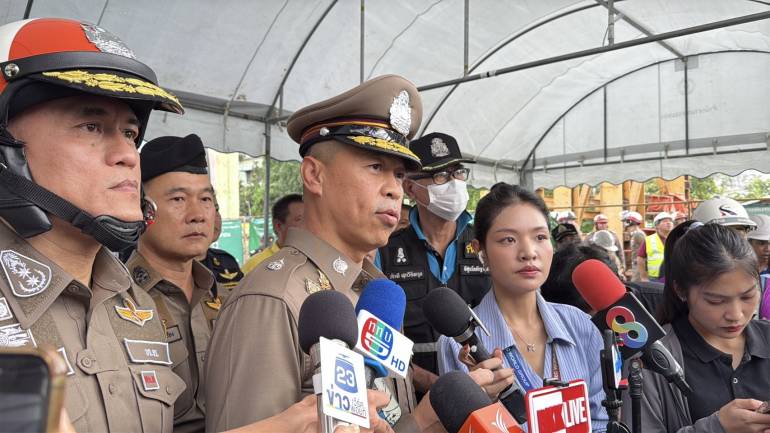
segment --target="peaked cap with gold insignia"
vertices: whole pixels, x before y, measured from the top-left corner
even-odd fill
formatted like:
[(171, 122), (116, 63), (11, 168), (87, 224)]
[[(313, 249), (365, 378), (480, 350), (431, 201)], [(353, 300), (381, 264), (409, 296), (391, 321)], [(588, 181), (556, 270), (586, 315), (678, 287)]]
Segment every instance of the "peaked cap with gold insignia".
[(406, 160), (408, 168), (417, 170), (420, 166), (420, 159), (409, 147), (409, 140), (416, 134), (422, 119), (422, 103), (418, 92), (413, 83), (397, 75), (384, 75), (367, 81), (339, 95), (303, 108), (296, 112), (289, 118), (287, 126), (288, 133), (294, 141), (300, 144), (300, 155), (305, 156), (312, 145), (321, 141), (334, 140), (363, 149), (400, 157)]

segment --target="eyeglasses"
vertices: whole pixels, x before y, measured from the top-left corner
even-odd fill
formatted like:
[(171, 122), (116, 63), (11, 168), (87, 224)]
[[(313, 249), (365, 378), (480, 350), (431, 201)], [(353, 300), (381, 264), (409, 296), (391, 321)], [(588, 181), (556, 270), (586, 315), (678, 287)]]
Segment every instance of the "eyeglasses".
[(467, 180), (470, 172), (470, 168), (466, 168), (462, 167), (464, 168), (459, 168), (452, 171), (441, 171), (430, 174), (422, 174), (409, 177), (413, 180), (432, 178), (433, 182), (438, 185), (444, 184), (448, 182), (453, 179), (463, 181)]

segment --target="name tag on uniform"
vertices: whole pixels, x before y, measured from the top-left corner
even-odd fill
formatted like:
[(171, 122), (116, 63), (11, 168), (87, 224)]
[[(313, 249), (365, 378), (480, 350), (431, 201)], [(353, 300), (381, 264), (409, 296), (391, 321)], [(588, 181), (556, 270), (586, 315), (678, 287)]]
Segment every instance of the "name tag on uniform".
[(124, 338), (124, 343), (130, 359), (135, 363), (152, 363), (166, 365), (172, 365), (168, 343), (164, 342), (133, 340)]
[(25, 330), (21, 328), (20, 324), (13, 324), (1, 327), (0, 328), (0, 347), (10, 347), (14, 348), (23, 347), (38, 347), (30, 330)]
[(404, 281), (419, 280), (424, 278), (424, 271), (402, 271), (400, 272), (393, 272), (388, 275), (388, 278), (396, 282), (400, 281)]
[(461, 275), (486, 275), (489, 271), (488, 267), (480, 265), (468, 265), (464, 264), (460, 266)]
[(166, 332), (167, 336), (167, 342), (169, 343), (173, 343), (182, 339), (179, 327), (180, 326), (177, 325), (167, 328)]

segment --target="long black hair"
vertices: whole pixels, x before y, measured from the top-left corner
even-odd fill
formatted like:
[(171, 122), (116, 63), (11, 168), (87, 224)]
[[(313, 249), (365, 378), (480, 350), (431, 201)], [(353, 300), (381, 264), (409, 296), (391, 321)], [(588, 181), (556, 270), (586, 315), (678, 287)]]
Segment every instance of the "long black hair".
[(548, 221), (548, 209), (544, 201), (535, 193), (519, 186), (501, 182), (492, 186), (488, 194), (486, 195), (478, 202), (474, 219), (475, 237), (483, 247), (485, 244), (486, 237), (496, 217), (507, 207), (511, 205), (522, 203), (530, 204), (539, 210), (543, 215), (546, 221)]
[(700, 285), (713, 280), (725, 273), (738, 269), (745, 271), (749, 275), (758, 278), (756, 257), (750, 244), (737, 232), (727, 227), (713, 223), (704, 224), (694, 221), (687, 221), (674, 228), (666, 240), (663, 265), (665, 273), (664, 300), (659, 306), (657, 313), (660, 324), (669, 323), (689, 313), (687, 305), (680, 297), (687, 294), (692, 286)]

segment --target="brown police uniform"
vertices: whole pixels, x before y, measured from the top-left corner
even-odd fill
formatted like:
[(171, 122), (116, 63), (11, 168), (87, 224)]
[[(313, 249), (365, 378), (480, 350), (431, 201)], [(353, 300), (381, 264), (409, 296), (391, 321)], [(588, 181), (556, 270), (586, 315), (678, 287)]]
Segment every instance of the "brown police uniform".
[(202, 432), (205, 428), (204, 376), (203, 371), (207, 347), (209, 342), (214, 321), (222, 304), (222, 298), (213, 294), (214, 278), (208, 269), (197, 261), (193, 261), (192, 268), (194, 286), (190, 303), (180, 288), (164, 279), (146, 260), (139, 252), (135, 251), (126, 264), (135, 282), (142, 288), (149, 293), (155, 302), (160, 319), (165, 329), (167, 340), (170, 348), (173, 371), (183, 379), (187, 387), (177, 400), (174, 408), (175, 432)]
[(185, 384), (171, 369), (171, 356), (162, 325), (150, 296), (133, 283), (124, 265), (105, 248), (100, 250), (94, 262), (91, 287), (84, 286), (6, 226), (0, 223), (0, 265), (3, 275), (0, 279), (0, 347), (49, 347), (57, 350), (65, 359), (68, 369), (64, 405), (77, 432), (171, 432), (173, 427), (173, 404), (185, 388)]
[[(363, 268), (311, 232), (298, 229), (289, 229), (286, 246), (245, 276), (224, 304), (215, 327), (206, 368), (207, 431), (219, 431), (244, 425), (277, 414), (313, 391), (312, 383), (313, 367), (308, 356), (303, 353), (298, 342), (297, 323), (300, 306), (309, 294), (319, 290), (336, 290), (346, 295), (355, 305), (360, 291), (370, 279), (384, 277), (370, 262), (364, 261)], [(333, 140), (362, 149), (403, 158), (410, 167), (419, 167), (419, 158), (409, 150), (409, 140), (419, 127), (422, 113), (421, 101), (414, 85), (401, 77), (390, 75), (375, 78), (338, 96), (297, 111), (289, 120), (287, 127), (290, 136), (300, 144), (300, 153), (303, 157), (314, 143)], [(387, 379), (379, 381), (380, 387), (391, 395), (391, 403), (384, 411), (387, 419), (399, 431), (417, 431), (410, 413), (415, 405), (410, 381)]]
[[(292, 228), (288, 233), (285, 247), (246, 276), (224, 305), (212, 339), (207, 375), (207, 431), (220, 431), (244, 425), (277, 414), (313, 392), (313, 366), (308, 355), (303, 353), (298, 341), (297, 322), (301, 305), (308, 295), (320, 290), (336, 290), (344, 294), (355, 304), (361, 291), (369, 280), (384, 277), (370, 262), (364, 262), (363, 270), (344, 255), (308, 231)], [(407, 381), (399, 380), (389, 384), (388, 391), (398, 403), (387, 408), (389, 416), (398, 418), (414, 409), (413, 392)]]

